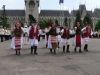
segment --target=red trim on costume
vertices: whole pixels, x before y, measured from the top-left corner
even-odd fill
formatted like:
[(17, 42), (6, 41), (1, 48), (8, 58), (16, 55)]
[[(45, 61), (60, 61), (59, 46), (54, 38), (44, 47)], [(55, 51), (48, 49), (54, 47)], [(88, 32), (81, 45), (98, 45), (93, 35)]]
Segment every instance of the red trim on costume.
[(85, 30), (83, 32), (83, 38), (88, 37), (91, 35), (91, 27), (89, 26), (87, 26)]
[(32, 26), (29, 32), (29, 37), (30, 39), (34, 39), (34, 38), (38, 39), (38, 37), (39, 31), (37, 27), (36, 26), (36, 30), (35, 32), (35, 27)]

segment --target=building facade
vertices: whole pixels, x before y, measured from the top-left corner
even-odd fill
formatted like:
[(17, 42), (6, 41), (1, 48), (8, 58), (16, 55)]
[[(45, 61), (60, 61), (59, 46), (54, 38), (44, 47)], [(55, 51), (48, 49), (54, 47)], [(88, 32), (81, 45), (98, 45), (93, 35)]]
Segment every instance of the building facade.
[[(36, 19), (37, 17), (37, 20), (46, 20), (50, 19), (54, 21), (57, 20), (58, 20), (59, 24), (62, 25), (63, 25), (64, 20), (67, 16), (68, 26), (72, 28), (73, 28), (74, 22), (75, 22), (76, 14), (78, 10), (81, 12), (82, 18), (81, 17), (82, 21), (84, 17), (87, 13), (91, 16), (93, 23), (93, 29), (94, 29), (96, 24), (99, 19), (100, 21), (100, 9), (96, 9), (98, 8), (94, 9), (94, 11), (93, 12), (88, 10), (87, 10), (85, 5), (81, 5), (80, 4), (79, 9), (75, 10), (72, 10), (70, 14), (69, 11), (65, 10), (67, 11), (62, 10), (64, 11), (58, 10), (41, 10), (40, 13), (35, 13), (38, 12), (38, 7), (39, 5), (37, 7), (37, 8), (34, 9), (37, 9), (36, 11), (34, 11), (33, 15)], [(28, 3), (26, 2), (30, 0), (25, 0), (26, 8), (25, 10), (6, 10), (6, 14), (9, 22), (10, 25), (11, 23), (11, 29), (14, 25), (15, 18), (16, 20), (17, 18), (21, 20), (23, 23), (28, 22), (28, 15), (33, 13), (30, 11), (33, 10), (28, 8), (29, 1)], [(2, 10), (0, 10), (0, 15), (2, 15)], [(38, 0), (37, 1), (36, 0), (37, 4), (39, 4), (39, 3)]]
[[(21, 20), (22, 23), (25, 23), (25, 10), (6, 10), (6, 15), (8, 20), (8, 24), (9, 23), (11, 28), (13, 28), (16, 20), (17, 19)], [(0, 10), (0, 16), (2, 16), (2, 10)]]

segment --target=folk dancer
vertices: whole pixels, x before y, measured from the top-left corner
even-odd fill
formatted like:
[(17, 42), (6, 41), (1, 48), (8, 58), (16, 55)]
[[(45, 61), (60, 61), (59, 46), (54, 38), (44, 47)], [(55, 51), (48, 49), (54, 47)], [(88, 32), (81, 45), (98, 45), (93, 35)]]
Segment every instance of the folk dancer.
[[(54, 26), (50, 29), (49, 33), (48, 42), (48, 47), (50, 50), (50, 52), (56, 54), (57, 42), (57, 35), (56, 28)], [(53, 50), (55, 51), (52, 51)]]
[(60, 26), (59, 26), (57, 27), (56, 28), (57, 33), (58, 45), (58, 49), (60, 47), (59, 44), (60, 46), (61, 38), (61, 33)]
[(82, 29), (83, 36), (84, 46), (84, 51), (86, 51), (87, 53), (88, 49), (88, 43), (92, 33), (92, 29), (89, 23), (86, 23), (85, 27)]
[(75, 42), (75, 46), (74, 51), (76, 52), (77, 51), (77, 47), (79, 47), (79, 53), (83, 52), (81, 50), (82, 41), (81, 43), (82, 39), (81, 40), (82, 35), (81, 37), (81, 31), (80, 22), (76, 22), (76, 26), (75, 29), (76, 31), (74, 40)]
[(32, 23), (32, 25), (29, 29), (29, 37), (31, 45), (31, 54), (33, 54), (33, 48), (34, 50), (34, 54), (37, 55), (38, 54), (37, 51), (38, 42), (39, 32), (38, 26), (37, 22), (33, 22), (35, 23)]
[(46, 45), (46, 49), (48, 46), (48, 42), (49, 32), (51, 28), (51, 26), (47, 26), (49, 27), (45, 28), (45, 37)]
[(12, 32), (12, 41), (11, 45), (14, 50), (15, 48), (16, 54), (16, 55), (20, 55), (20, 51), (22, 47), (22, 42), (23, 38), (22, 40), (23, 36), (23, 30), (21, 28), (21, 23), (18, 21), (16, 21), (15, 27), (13, 31)]
[[(63, 51), (65, 54), (65, 48), (66, 48), (66, 52), (69, 53), (70, 52), (69, 49), (69, 45), (70, 47), (69, 42), (70, 34), (68, 26), (65, 26), (63, 30), (60, 32), (62, 32), (61, 39), (62, 37), (61, 42), (63, 46)], [(67, 48), (65, 47), (67, 46)]]

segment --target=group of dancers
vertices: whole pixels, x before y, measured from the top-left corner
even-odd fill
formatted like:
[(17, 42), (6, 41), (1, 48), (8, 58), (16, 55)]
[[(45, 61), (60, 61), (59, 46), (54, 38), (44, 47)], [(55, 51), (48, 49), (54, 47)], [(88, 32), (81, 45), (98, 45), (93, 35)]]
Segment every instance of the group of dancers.
[[(70, 30), (71, 29), (67, 26), (64, 26), (60, 28), (59, 26), (51, 25), (53, 26), (49, 26), (47, 30), (46, 28), (46, 47), (50, 49), (50, 52), (56, 54), (57, 47), (58, 49), (62, 44), (63, 52), (64, 53), (70, 53), (70, 48), (69, 50), (71, 43), (69, 42), (72, 42), (70, 39), (71, 39)], [(79, 47), (79, 53), (82, 53), (82, 48), (81, 50), (83, 44), (84, 46), (84, 51), (86, 51), (87, 53), (88, 49), (88, 43), (92, 35), (92, 31), (91, 24), (87, 22), (85, 24), (83, 28), (81, 28), (80, 23), (81, 22), (77, 21), (75, 27), (74, 28), (75, 32), (75, 36), (73, 37), (74, 41), (73, 39), (73, 44), (75, 46), (74, 51), (75, 52), (77, 52), (77, 48)]]
[[(45, 28), (45, 32), (46, 48), (48, 48), (50, 51), (50, 53), (56, 54), (56, 50), (59, 48), (61, 48), (61, 44), (63, 49), (63, 51), (62, 49), (63, 53), (70, 53), (70, 28), (67, 26), (56, 26), (53, 22), (50, 26), (49, 24), (47, 28)], [(83, 52), (81, 48), (83, 43), (84, 43), (84, 51), (86, 51), (87, 53), (88, 49), (88, 43), (91, 36), (92, 30), (90, 23), (86, 22), (86, 23), (82, 29), (80, 25), (80, 22), (77, 21), (75, 26), (74, 28), (75, 32), (75, 36), (73, 37), (74, 41), (73, 40), (74, 46), (75, 46), (74, 51), (77, 52), (77, 48), (79, 47), (79, 53), (82, 53)], [(15, 50), (16, 54), (16, 55), (20, 55), (20, 51), (22, 47), (23, 41), (23, 28), (22, 30), (20, 21), (17, 20), (15, 24), (15, 27), (12, 32), (12, 40), (11, 47)], [(39, 31), (40, 29), (38, 24), (35, 20), (34, 23), (33, 21), (28, 29), (28, 37), (30, 41), (31, 48), (30, 49), (30, 53), (33, 54), (33, 52), (36, 56), (38, 54), (37, 52), (37, 48), (38, 46), (40, 33)]]

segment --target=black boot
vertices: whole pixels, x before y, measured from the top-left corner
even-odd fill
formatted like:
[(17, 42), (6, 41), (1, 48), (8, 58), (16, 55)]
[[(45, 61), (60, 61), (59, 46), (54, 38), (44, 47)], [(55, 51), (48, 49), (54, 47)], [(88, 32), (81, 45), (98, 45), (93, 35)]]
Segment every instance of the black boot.
[(76, 46), (74, 49), (74, 52), (77, 52)]
[(63, 53), (65, 53), (65, 46), (63, 46)]
[(20, 48), (18, 51), (18, 55), (20, 55)]
[(86, 43), (86, 50), (84, 51), (88, 52), (88, 45)]
[(18, 55), (18, 53), (16, 49), (15, 52), (16, 50), (16, 55)]
[(86, 50), (86, 45), (85, 43), (84, 50), (85, 52)]
[(50, 53), (52, 53), (52, 49), (50, 49)]
[(82, 53), (81, 48), (80, 46), (79, 53)]
[(67, 47), (66, 52), (69, 53), (70, 53), (69, 49), (69, 45), (67, 45)]
[(38, 54), (37, 51), (37, 46), (34, 46), (34, 54), (37, 55)]
[(33, 54), (33, 46), (31, 46), (31, 54)]

